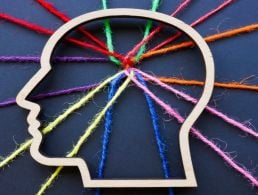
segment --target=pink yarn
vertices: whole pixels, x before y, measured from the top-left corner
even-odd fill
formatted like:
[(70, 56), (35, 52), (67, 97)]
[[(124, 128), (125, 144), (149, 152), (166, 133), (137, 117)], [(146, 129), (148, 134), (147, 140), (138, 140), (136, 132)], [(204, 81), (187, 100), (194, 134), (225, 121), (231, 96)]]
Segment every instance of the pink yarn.
[[(252, 129), (247, 127), (240, 122), (237, 121), (231, 118), (219, 111), (214, 108), (210, 107), (211, 106), (206, 106), (206, 110), (210, 112), (212, 114), (222, 119), (226, 122), (236, 127), (237, 127), (244, 132), (249, 134), (255, 137), (256, 138), (258, 138), (258, 132), (257, 132)], [(155, 82), (157, 84), (161, 87), (181, 97), (185, 100), (194, 104), (195, 104), (199, 101), (198, 100), (192, 97), (187, 94), (180, 91), (162, 82), (158, 79), (148, 74), (143, 72), (138, 69), (134, 68), (133, 70), (141, 74), (146, 78), (151, 81)]]
[[(230, 4), (234, 2), (234, 0), (228, 0), (226, 1), (221, 4), (216, 8), (207, 13), (195, 21), (189, 26), (194, 27), (205, 21), (210, 17), (223, 9)], [(182, 32), (179, 32), (177, 33), (166, 40), (150, 50), (151, 51), (153, 51), (159, 49), (164, 46), (173, 41), (183, 34)]]
[[(192, 127), (191, 130), (191, 134), (192, 134), (197, 138), (207, 145), (212, 149), (221, 157), (234, 169), (241, 174), (250, 181), (254, 186), (258, 187), (258, 180), (247, 171), (243, 168), (240, 166), (224, 152), (215, 144), (203, 135), (201, 133), (198, 129)], [(146, 93), (170, 115), (175, 118), (179, 123), (183, 123), (185, 119), (174, 109), (160, 99), (155, 95), (147, 88), (142, 85), (138, 80), (133, 77), (131, 79), (135, 84), (135, 85), (141, 89)], [(130, 76), (128, 71), (124, 71), (127, 76)]]
[[(152, 31), (149, 35), (140, 42), (130, 51), (129, 51), (125, 57), (125, 58), (124, 62), (138, 52), (138, 51), (141, 47), (152, 39), (154, 35), (156, 35), (161, 30), (163, 25), (160, 25)], [(175, 16), (176, 15), (186, 7), (188, 6), (188, 4), (192, 1), (190, 0), (186, 0), (184, 1), (183, 1), (171, 15), (171, 16)]]

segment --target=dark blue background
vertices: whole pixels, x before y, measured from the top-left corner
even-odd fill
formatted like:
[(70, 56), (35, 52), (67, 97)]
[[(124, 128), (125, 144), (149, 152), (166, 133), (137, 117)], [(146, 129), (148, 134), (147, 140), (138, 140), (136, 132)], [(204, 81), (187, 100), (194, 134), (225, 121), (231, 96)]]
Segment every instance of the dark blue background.
[[(132, 86), (121, 96), (115, 107), (113, 130), (105, 177), (130, 178), (136, 177), (143, 178), (148, 178), (152, 177), (161, 178), (163, 174), (158, 156), (149, 115), (145, 101), (141, 91)], [(249, 195), (257, 192), (245, 179), (231, 168), (214, 152), (198, 140), (190, 138), (191, 151), (198, 184), (198, 188), (190, 188), (174, 189), (175, 194), (223, 194)], [(258, 34), (254, 32), (209, 44), (213, 53), (216, 65), (216, 80), (221, 82), (240, 81), (251, 76), (246, 82), (250, 84), (258, 84), (258, 70), (257, 66), (258, 58)], [(257, 176), (257, 141), (213, 116), (204, 112), (196, 124), (201, 131), (227, 152), (231, 152), (233, 158)], [(26, 153), (0, 172), (0, 194), (35, 194), (43, 182), (53, 172), (54, 168), (39, 165)], [(93, 63), (81, 64), (56, 64), (54, 70), (34, 93), (44, 92), (92, 83), (96, 82), (117, 71), (116, 67), (110, 63)], [(42, 151), (51, 156), (64, 156), (76, 141), (96, 112), (103, 107), (107, 96), (106, 92), (95, 97), (94, 101), (72, 116), (43, 141)], [(148, 60), (138, 65), (142, 70), (155, 73), (156, 75), (173, 76), (189, 79), (203, 79), (204, 72), (198, 49), (180, 51)], [(220, 110), (254, 128), (258, 125), (257, 115), (258, 105), (256, 92), (220, 89), (216, 88), (210, 104)], [(258, 2), (254, 0), (239, 0), (203, 24), (197, 27), (198, 32), (203, 36), (254, 23), (258, 21)], [(30, 31), (0, 20), (0, 55), (39, 55), (48, 37)], [(5, 156), (15, 149), (17, 143), (21, 143), (28, 138), (26, 119), (26, 112), (16, 106), (0, 109), (0, 155)], [(32, 0), (23, 1), (19, 0), (0, 0), (0, 11), (19, 17), (52, 29), (58, 28), (62, 23)], [(20, 89), (39, 68), (39, 64), (1, 64), (0, 65), (0, 101), (15, 96)], [(168, 146), (169, 161), (171, 166), (171, 173), (173, 177), (183, 177), (178, 148), (177, 131), (180, 126), (157, 107), (163, 136)], [(112, 23), (115, 48), (123, 54), (142, 38), (144, 23), (140, 20), (129, 20), (136, 23), (123, 23), (115, 21)], [(92, 190), (83, 190), (78, 170), (69, 168), (64, 170), (59, 178), (46, 194), (94, 194)], [(96, 177), (100, 153), (103, 125), (101, 124), (92, 138), (88, 141), (80, 152), (80, 156), (87, 160), (92, 177)], [(43, 123), (50, 121), (69, 105), (84, 94), (81, 93), (40, 101), (43, 111), (40, 118)], [(73, 1), (69, 0), (53, 1), (58, 9), (65, 11), (71, 18), (94, 10), (101, 9), (100, 1), (90, 0)], [(177, 17), (189, 23), (217, 5), (223, 0), (206, 1), (199, 0), (194, 2)], [(193, 105), (183, 102), (154, 86), (153, 90), (186, 117)], [(102, 194), (167, 194), (166, 189), (116, 189), (104, 190)], [(110, 0), (109, 7), (127, 7), (149, 9), (151, 4), (151, 0), (134, 0), (126, 1)], [(97, 55), (92, 52), (87, 53), (83, 50), (64, 44), (66, 51), (57, 51), (56, 55)], [(173, 11), (181, 0), (163, 0), (158, 11), (169, 14)], [(199, 87), (182, 87), (176, 86), (198, 98), (201, 91)], [(104, 40), (103, 27), (92, 26), (93, 32)], [(163, 35), (154, 40), (153, 44), (157, 43), (168, 35), (165, 31)]]

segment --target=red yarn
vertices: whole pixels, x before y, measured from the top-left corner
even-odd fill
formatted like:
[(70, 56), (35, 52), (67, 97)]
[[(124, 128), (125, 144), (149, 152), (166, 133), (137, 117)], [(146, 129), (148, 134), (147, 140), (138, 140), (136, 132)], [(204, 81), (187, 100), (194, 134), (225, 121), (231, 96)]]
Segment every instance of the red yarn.
[[(42, 34), (49, 35), (49, 36), (53, 34), (54, 32), (53, 30), (47, 29), (38, 25), (25, 21), (3, 13), (0, 13), (0, 19), (4, 19), (5, 20), (16, 24), (31, 30)], [(110, 52), (106, 50), (102, 49), (90, 44), (84, 42), (70, 37), (66, 37), (65, 39), (70, 42), (82, 47), (86, 48), (91, 49), (100, 53), (107, 55), (113, 56), (121, 60), (125, 59), (124, 58), (122, 55), (114, 53), (115, 52)]]
[(44, 28), (38, 25), (34, 24), (28, 22), (14, 17), (3, 13), (0, 13), (0, 19), (3, 19), (8, 21), (19, 25), (26, 28), (42, 34), (51, 35), (55, 32), (54, 31)]
[[(71, 20), (66, 14), (59, 11), (55, 8), (53, 4), (49, 3), (44, 0), (36, 0), (39, 4), (51, 13), (60, 19), (65, 22), (67, 22)], [(92, 34), (83, 28), (81, 28), (81, 27), (77, 29), (81, 30), (79, 31), (89, 38), (94, 42), (100, 46), (101, 48), (106, 49), (107, 49), (106, 44), (100, 40)]]

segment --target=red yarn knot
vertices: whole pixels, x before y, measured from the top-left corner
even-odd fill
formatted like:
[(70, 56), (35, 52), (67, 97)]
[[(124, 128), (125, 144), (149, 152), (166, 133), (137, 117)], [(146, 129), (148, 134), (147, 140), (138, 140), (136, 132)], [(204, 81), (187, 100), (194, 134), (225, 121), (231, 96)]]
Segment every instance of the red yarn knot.
[(135, 64), (136, 63), (129, 58), (124, 58), (123, 62), (121, 63), (123, 63), (123, 67), (126, 69), (133, 67)]

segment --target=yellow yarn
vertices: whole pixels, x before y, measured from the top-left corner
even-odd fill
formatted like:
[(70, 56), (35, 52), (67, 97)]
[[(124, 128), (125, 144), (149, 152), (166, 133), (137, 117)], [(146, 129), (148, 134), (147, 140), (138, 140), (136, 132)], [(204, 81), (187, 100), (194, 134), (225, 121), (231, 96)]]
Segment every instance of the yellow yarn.
[(4, 167), (6, 165), (16, 158), (19, 155), (27, 149), (28, 149), (28, 148), (31, 144), (32, 143), (32, 139), (28, 140), (21, 144), (19, 148), (17, 149), (5, 158), (0, 162), (0, 168)]
[(56, 178), (64, 167), (61, 166), (57, 168), (54, 172), (47, 180), (44, 184), (43, 183), (40, 189), (37, 193), (36, 195), (40, 195), (44, 194), (44, 193), (48, 187), (50, 187)]
[[(42, 129), (42, 134), (44, 134), (44, 135), (49, 133), (56, 127), (72, 113), (84, 105), (98, 92), (103, 88), (115, 78), (120, 75), (124, 71), (121, 71), (116, 74), (108, 78), (101, 83), (98, 87), (91, 91), (85, 96), (66, 110), (65, 112), (56, 118), (53, 122), (49, 123), (46, 127)], [(28, 149), (31, 144), (33, 139), (30, 139), (21, 144), (20, 147), (10, 154), (3, 160), (0, 163), (0, 168), (1, 168), (8, 164), (12, 161), (19, 155), (27, 149)]]
[[(85, 130), (84, 134), (80, 137), (78, 141), (71, 151), (65, 156), (67, 157), (72, 157), (76, 155), (79, 151), (83, 143), (87, 141), (88, 137), (92, 134), (97, 127), (101, 120), (104, 116), (108, 109), (114, 104), (117, 99), (126, 88), (130, 82), (130, 78), (128, 77), (124, 83), (119, 87), (117, 91), (113, 97), (99, 113), (95, 115), (94, 119), (91, 123), (89, 127)], [(60, 166), (55, 171), (46, 181), (41, 187), (37, 194), (38, 195), (42, 195), (46, 190), (49, 186), (51, 186), (54, 181), (58, 176), (60, 172), (63, 168), (64, 167)], [(132, 75), (134, 73), (131, 73), (131, 77)]]

